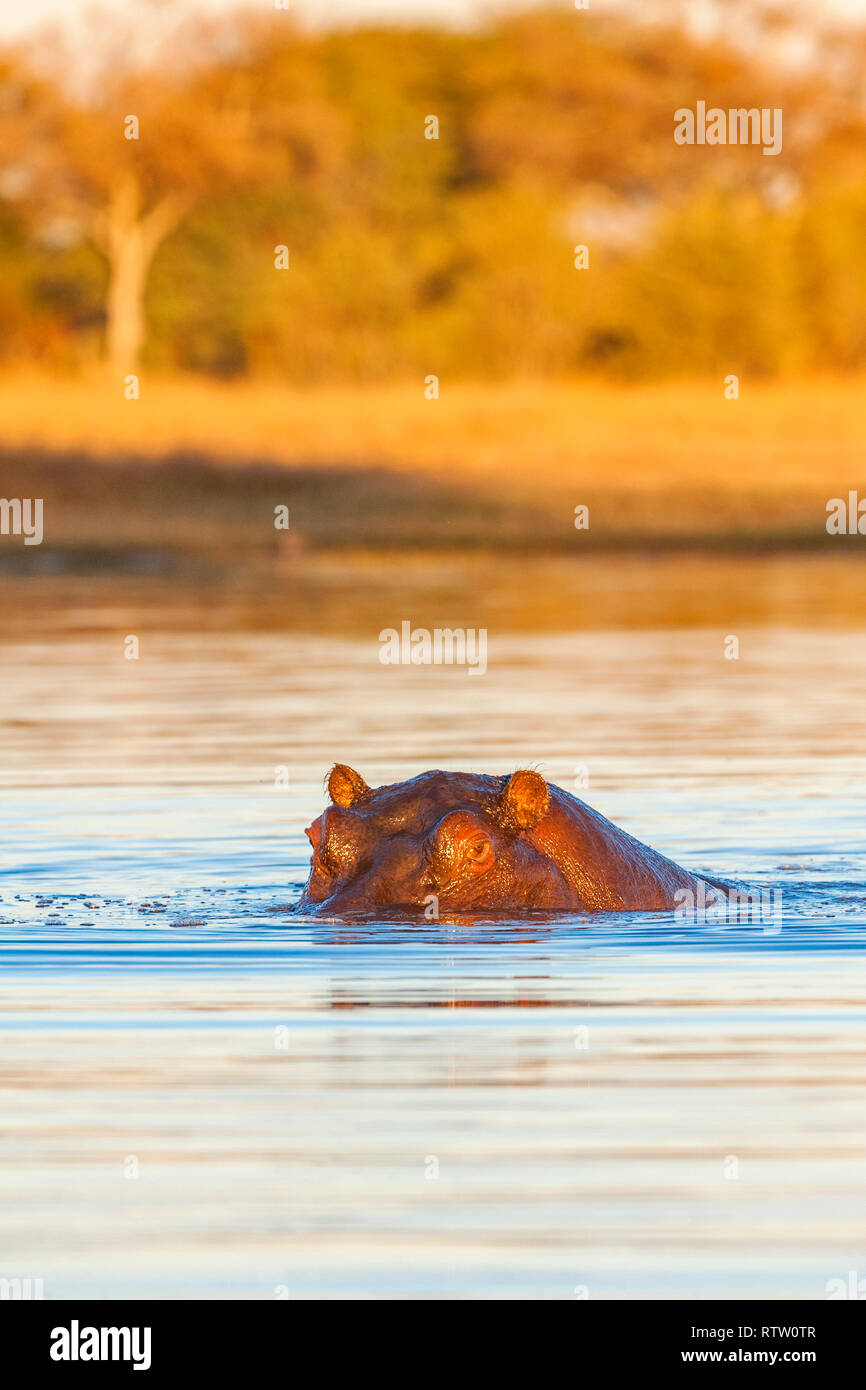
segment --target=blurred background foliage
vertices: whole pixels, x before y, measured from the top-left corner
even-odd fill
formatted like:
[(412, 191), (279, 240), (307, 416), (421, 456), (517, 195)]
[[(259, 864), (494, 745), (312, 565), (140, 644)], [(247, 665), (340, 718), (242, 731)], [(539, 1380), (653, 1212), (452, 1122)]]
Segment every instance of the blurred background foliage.
[[(792, 69), (718, 43), (702, 44), (681, 30), (571, 12), (535, 10), (464, 32), (375, 27), (313, 34), (247, 13), (192, 27), (186, 44), (153, 57), (147, 69), (124, 64), (119, 42), (97, 81), (78, 91), (18, 50), (0, 59), (0, 363), (80, 369), (109, 354), (121, 370), (138, 365), (221, 377), (276, 376), (300, 385), (436, 374), (474, 379), (598, 372), (626, 381), (737, 369), (757, 376), (866, 367), (866, 42), (848, 32), (834, 58), (845, 79), (829, 81), (821, 64)], [(783, 107), (785, 144), (778, 158), (754, 148), (679, 147), (673, 141), (673, 112), (701, 100), (718, 107)], [(122, 122), (132, 112), (140, 119), (140, 139), (124, 140)], [(290, 247), (290, 269), (274, 269), (274, 247)], [(589, 270), (573, 268), (576, 244), (589, 247)], [(423, 138), (428, 115), (439, 120), (439, 140)]]

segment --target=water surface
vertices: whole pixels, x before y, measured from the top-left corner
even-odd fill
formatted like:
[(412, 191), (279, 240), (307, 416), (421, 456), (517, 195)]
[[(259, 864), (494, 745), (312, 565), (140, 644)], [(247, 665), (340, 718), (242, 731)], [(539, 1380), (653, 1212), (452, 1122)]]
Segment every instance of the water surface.
[[(2, 645), (2, 841), (0, 845), (0, 1276), (43, 1278), (46, 1297), (772, 1297), (825, 1298), (828, 1280), (866, 1274), (866, 861), (864, 855), (866, 629), (742, 624), (739, 661), (724, 660), (725, 623), (633, 631), (586, 628), (535, 636), (491, 630), (488, 673), (380, 666), (374, 627), (346, 635), (147, 623), (137, 663), (121, 657), (132, 615), (113, 615), (103, 593), (88, 622), (25, 625), (11, 614)], [(373, 785), (437, 766), (501, 773), (531, 764), (679, 862), (781, 891), (781, 911), (764, 921), (684, 923), (665, 913), (459, 924), (312, 924), (288, 915), (308, 868), (303, 828), (323, 805), (322, 779), (333, 760), (352, 762)]]

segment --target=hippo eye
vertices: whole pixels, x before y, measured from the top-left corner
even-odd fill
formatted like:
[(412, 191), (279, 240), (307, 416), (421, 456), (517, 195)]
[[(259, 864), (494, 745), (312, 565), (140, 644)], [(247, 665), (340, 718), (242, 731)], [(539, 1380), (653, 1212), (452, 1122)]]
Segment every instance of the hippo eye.
[(484, 873), (494, 862), (494, 853), (492, 845), (486, 835), (482, 834), (463, 841), (462, 850), (462, 857), (468, 868), (474, 874)]
[(455, 811), (447, 814), (436, 826), (429, 852), (430, 871), (434, 878), (441, 882), (449, 882), (454, 874), (481, 874), (486, 872), (495, 864), (495, 850), (486, 829), (472, 813), (465, 811)]
[(490, 841), (485, 837), (481, 837), (467, 845), (465, 850), (466, 856), (474, 865), (479, 866), (485, 865), (492, 856), (492, 847)]

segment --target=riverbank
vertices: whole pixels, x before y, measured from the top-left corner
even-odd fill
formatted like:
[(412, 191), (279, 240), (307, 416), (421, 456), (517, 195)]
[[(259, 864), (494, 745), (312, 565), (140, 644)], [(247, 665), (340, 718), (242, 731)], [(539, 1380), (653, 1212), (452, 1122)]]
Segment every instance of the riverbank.
[[(727, 401), (720, 382), (627, 387), (581, 382), (441, 385), (441, 399), (427, 401), (421, 385), (295, 391), (261, 383), (218, 384), (201, 379), (142, 379), (140, 400), (125, 401), (119, 387), (101, 377), (42, 380), (31, 376), (0, 378), (0, 496), (45, 498), (45, 543), (26, 554), (14, 537), (0, 537), (0, 568), (168, 568), (204, 564), (230, 570), (309, 550), (516, 550), (568, 554), (609, 551), (753, 551), (828, 548), (828, 553), (857, 551), (862, 538), (826, 534), (827, 501), (859, 486), (866, 457), (866, 421), (861, 380), (741, 384), (741, 400)], [(274, 527), (279, 507), (288, 508), (289, 530)]]

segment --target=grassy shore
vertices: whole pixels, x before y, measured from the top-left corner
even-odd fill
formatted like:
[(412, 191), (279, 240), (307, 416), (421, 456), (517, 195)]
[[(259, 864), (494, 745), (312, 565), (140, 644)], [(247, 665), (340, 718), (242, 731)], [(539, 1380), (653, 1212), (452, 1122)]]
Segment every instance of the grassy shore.
[[(54, 497), (50, 536), (63, 545), (89, 547), (153, 544), (213, 553), (238, 543), (273, 548), (272, 506), (284, 501), (292, 511), (293, 543), (325, 547), (493, 547), (504, 544), (550, 550), (645, 547), (776, 548), (857, 545), (858, 538), (828, 538), (824, 527), (826, 500), (866, 484), (866, 383), (861, 380), (817, 380), (777, 383), (741, 381), (741, 400), (725, 400), (722, 381), (628, 387), (592, 382), (521, 382), (477, 385), (441, 383), (441, 399), (425, 400), (423, 383), (299, 391), (277, 384), (151, 377), (144, 373), (139, 401), (125, 401), (121, 384), (103, 377), (0, 377), (0, 495)], [(574, 507), (590, 506), (590, 530), (575, 532)]]

